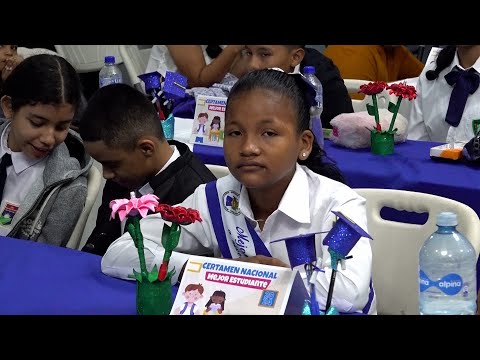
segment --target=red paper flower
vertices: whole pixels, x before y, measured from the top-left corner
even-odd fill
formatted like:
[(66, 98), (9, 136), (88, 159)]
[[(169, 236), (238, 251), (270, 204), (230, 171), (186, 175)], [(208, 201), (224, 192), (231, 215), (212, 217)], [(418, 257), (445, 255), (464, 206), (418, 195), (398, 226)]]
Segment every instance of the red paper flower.
[(374, 81), (376, 82), (371, 82), (367, 84), (361, 85), (359, 89), (359, 93), (362, 93), (368, 95), (375, 95), (380, 93), (381, 92), (388, 86), (386, 82), (380, 81)]
[(416, 88), (413, 86), (407, 85), (404, 81), (403, 83), (399, 83), (390, 85), (385, 89), (390, 90), (388, 94), (395, 94), (397, 97), (408, 98), (408, 100), (412, 100), (416, 98)]
[(155, 211), (159, 213), (164, 220), (183, 225), (187, 225), (192, 223), (196, 221), (202, 221), (202, 220), (198, 211), (194, 209), (186, 208), (179, 206), (172, 206), (165, 204), (160, 204), (156, 207)]

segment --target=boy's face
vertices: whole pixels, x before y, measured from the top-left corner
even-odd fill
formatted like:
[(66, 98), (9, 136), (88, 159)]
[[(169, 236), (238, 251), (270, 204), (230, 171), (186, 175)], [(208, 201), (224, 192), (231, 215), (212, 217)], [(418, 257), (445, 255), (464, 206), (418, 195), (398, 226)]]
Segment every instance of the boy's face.
[(137, 147), (132, 151), (127, 151), (123, 149), (110, 147), (106, 145), (103, 141), (85, 141), (84, 143), (87, 152), (97, 161), (102, 164), (103, 170), (103, 177), (131, 190), (134, 190), (144, 185), (150, 175), (149, 164), (149, 158), (146, 158), (141, 149)]
[(48, 155), (57, 146), (64, 141), (68, 133), (68, 130), (74, 115), (74, 108), (71, 104), (55, 105), (38, 104), (32, 105), (26, 105), (14, 112), (12, 111), (10, 97), (4, 96), (1, 101), (5, 117), (11, 121), (11, 129), (8, 138), (8, 145), (11, 150), (15, 152), (22, 152), (28, 157), (32, 159), (39, 159)]
[(198, 300), (202, 298), (204, 296), (197, 290), (190, 290), (192, 291), (187, 291), (183, 293), (186, 301), (190, 303), (194, 303)]
[(198, 122), (203, 125), (208, 121), (208, 117), (203, 116), (199, 116), (198, 118)]
[(301, 48), (293, 48), (289, 46), (281, 45), (246, 45), (244, 50), (243, 50), (240, 58), (235, 65), (237, 68), (236, 75), (241, 76), (248, 72), (261, 69), (277, 67), (288, 73), (293, 71), (296, 66), (303, 60), (304, 54), (304, 50)]

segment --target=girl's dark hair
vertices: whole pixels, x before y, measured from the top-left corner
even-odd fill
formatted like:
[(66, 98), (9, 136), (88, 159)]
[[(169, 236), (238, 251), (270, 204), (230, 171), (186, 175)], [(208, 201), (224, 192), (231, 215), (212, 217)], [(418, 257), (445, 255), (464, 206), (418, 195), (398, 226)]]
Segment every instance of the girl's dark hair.
[(7, 95), (11, 98), (12, 110), (16, 111), (20, 108), (26, 105), (45, 104), (57, 105), (70, 104), (77, 110), (81, 100), (81, 84), (78, 75), (72, 65), (61, 56), (42, 54), (29, 57), (23, 61), (16, 67), (5, 81), (3, 87), (3, 95)]
[[(291, 102), (294, 108), (294, 113), (297, 114), (297, 129), (299, 134), (306, 130), (309, 130), (310, 118), (310, 114), (309, 110), (314, 101), (315, 95), (313, 88), (306, 83), (300, 74), (288, 74), (281, 71), (269, 69), (251, 71), (240, 78), (233, 87), (228, 97), (226, 111), (228, 117), (229, 103), (241, 94), (258, 89), (263, 89), (272, 91), (283, 96)], [(341, 182), (346, 183), (345, 179), (332, 159), (328, 158), (324, 150), (320, 148), (315, 138), (313, 142), (312, 150), (307, 159), (298, 161), (299, 165), (304, 165), (313, 171), (319, 174)], [(324, 162), (326, 158), (330, 162)]]
[(441, 71), (448, 67), (451, 64), (455, 57), (456, 50), (456, 46), (452, 45), (447, 46), (440, 51), (436, 60), (436, 69), (427, 71), (425, 75), (428, 80), (433, 80), (437, 79)]
[[(224, 309), (224, 304), (226, 299), (226, 295), (224, 291), (218, 290), (216, 291), (214, 291), (213, 295), (212, 293), (212, 297), (215, 296), (219, 296), (223, 297), (224, 301), (221, 304), (222, 312)], [(206, 302), (205, 308), (209, 309), (208, 308), (212, 303), (211, 297), (207, 303)]]
[(207, 45), (206, 50), (207, 55), (212, 59), (214, 59), (220, 55), (220, 53), (224, 50), (218, 45)]

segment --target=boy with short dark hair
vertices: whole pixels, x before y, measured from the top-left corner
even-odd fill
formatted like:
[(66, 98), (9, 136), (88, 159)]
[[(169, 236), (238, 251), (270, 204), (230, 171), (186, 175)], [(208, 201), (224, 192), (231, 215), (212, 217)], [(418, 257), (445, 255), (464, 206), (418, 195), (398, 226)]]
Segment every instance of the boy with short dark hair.
[(332, 128), (330, 121), (336, 116), (342, 113), (354, 113), (353, 109), (352, 102), (347, 89), (337, 67), (331, 60), (315, 49), (306, 47), (303, 45), (245, 45), (245, 49), (242, 52), (231, 71), (235, 76), (240, 77), (249, 71), (261, 69), (277, 67), (288, 73), (293, 72), (303, 72), (304, 66), (314, 66), (316, 71), (315, 74), (322, 84), (323, 88), (323, 110), (321, 115), (322, 125), (325, 128)]
[(125, 84), (114, 84), (99, 89), (90, 99), (80, 122), (80, 133), (88, 153), (103, 166), (103, 175), (106, 181), (101, 204), (98, 212), (96, 226), (82, 250), (100, 255), (103, 255), (110, 244), (121, 235), (121, 225), (118, 219), (110, 219), (111, 211), (109, 207), (109, 201), (120, 198), (129, 198), (129, 191), (136, 191), (138, 195), (153, 194), (159, 197), (161, 203), (172, 205), (180, 203), (195, 191), (198, 185), (217, 179), (208, 169), (190, 150), (186, 144), (173, 140), (166, 141), (159, 118), (152, 104), (144, 94)]

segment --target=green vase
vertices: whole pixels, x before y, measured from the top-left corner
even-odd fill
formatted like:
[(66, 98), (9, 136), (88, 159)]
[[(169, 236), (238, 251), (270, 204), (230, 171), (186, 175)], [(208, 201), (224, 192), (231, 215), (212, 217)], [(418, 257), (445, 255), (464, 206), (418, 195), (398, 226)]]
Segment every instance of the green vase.
[(153, 282), (145, 281), (141, 282), (137, 280), (136, 295), (137, 315), (169, 315), (173, 305), (172, 298), (172, 291), (170, 279), (169, 278), (164, 281), (159, 281), (157, 280)]
[(389, 155), (394, 153), (394, 132), (383, 132), (371, 131), (371, 153), (379, 155)]

